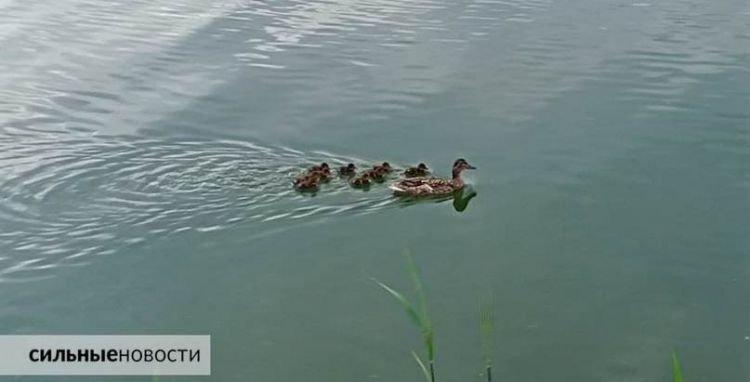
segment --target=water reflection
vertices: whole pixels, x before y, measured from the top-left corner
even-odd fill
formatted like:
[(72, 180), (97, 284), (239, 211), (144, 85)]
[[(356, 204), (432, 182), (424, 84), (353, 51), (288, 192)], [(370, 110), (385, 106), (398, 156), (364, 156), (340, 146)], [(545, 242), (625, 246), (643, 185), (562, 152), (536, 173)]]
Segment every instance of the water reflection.
[(453, 197), (453, 207), (457, 212), (461, 212), (465, 211), (469, 204), (472, 199), (477, 196), (477, 192), (471, 186), (467, 186), (455, 193)]
[(441, 203), (451, 201), (454, 209), (458, 212), (464, 212), (468, 207), (470, 201), (477, 196), (477, 193), (471, 185), (468, 185), (450, 195), (431, 197), (416, 197), (402, 196), (398, 197), (399, 206), (404, 207), (412, 206), (416, 204), (425, 203)]

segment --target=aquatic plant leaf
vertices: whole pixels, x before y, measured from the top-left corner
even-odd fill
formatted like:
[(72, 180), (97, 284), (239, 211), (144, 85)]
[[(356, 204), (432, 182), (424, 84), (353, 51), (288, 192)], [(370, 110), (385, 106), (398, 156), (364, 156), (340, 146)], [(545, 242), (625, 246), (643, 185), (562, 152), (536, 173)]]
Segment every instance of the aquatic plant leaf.
[(683, 382), (683, 380), (679, 360), (675, 352), (673, 352), (672, 355), (672, 359), (673, 381), (675, 382)]
[(480, 309), (480, 321), (479, 323), (483, 354), (485, 358), (486, 366), (490, 366), (492, 357), (493, 345), (494, 317), (494, 303), (492, 298), (490, 297), (488, 302), (484, 303)]
[(424, 363), (415, 351), (412, 350), (411, 354), (419, 366), (423, 373), (427, 382), (432, 382), (431, 380), (430, 373)]
[(434, 359), (434, 338), (432, 325), (427, 308), (427, 302), (418, 269), (411, 255), (408, 251), (404, 251), (405, 260), (419, 305), (419, 321), (428, 354), (428, 359), (431, 363)]
[(401, 294), (392, 288), (376, 279), (373, 279), (374, 282), (386, 291), (393, 297), (402, 304), (410, 318), (414, 321), (416, 325), (422, 327), (422, 323), (418, 313), (414, 306)]
[[(427, 349), (428, 354), (428, 358), (431, 363), (434, 361), (434, 344), (433, 333), (431, 328), (432, 327), (428, 328), (424, 336), (425, 345)], [(425, 329), (422, 330), (425, 331)]]
[(407, 252), (405, 254), (406, 263), (417, 299), (419, 304), (420, 309), (420, 317), (425, 318), (427, 317), (426, 299), (421, 281), (418, 270), (412, 256)]
[[(387, 292), (398, 301), (405, 309), (407, 313), (412, 320), (420, 329), (428, 356), (429, 367), (429, 376), (428, 381), (434, 382), (434, 333), (427, 309), (427, 304), (420, 278), (415, 264), (408, 252), (405, 252), (406, 264), (410, 274), (415, 292), (417, 296), (418, 307), (399, 292), (382, 282), (376, 279), (372, 278), (373, 281)], [(428, 370), (420, 358), (418, 362), (423, 371)]]

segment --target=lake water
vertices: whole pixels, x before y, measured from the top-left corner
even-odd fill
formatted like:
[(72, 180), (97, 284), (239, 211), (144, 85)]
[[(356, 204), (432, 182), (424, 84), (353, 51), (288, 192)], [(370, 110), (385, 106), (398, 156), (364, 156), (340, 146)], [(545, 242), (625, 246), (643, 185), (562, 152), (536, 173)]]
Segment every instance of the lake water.
[[(750, 3), (745, 0), (689, 1), (423, 0), (119, 1), (42, 1), (0, 0), (0, 332), (7, 334), (212, 334), (214, 381), (420, 381), (422, 377), (408, 352), (420, 348), (419, 333), (396, 303), (372, 282), (372, 277), (409, 291), (403, 251), (410, 251), (421, 270), (436, 331), (438, 381), (481, 381), (482, 361), (478, 320), (481, 300), (492, 294), (495, 308), (494, 374), (497, 381), (670, 381), (669, 355), (677, 350), (689, 381), (738, 381), (750, 378)], [(302, 168), (316, 162), (368, 164), (386, 160), (401, 167), (422, 161), (444, 176), (458, 156), (479, 167), (466, 176), (476, 196), (468, 202), (408, 203), (394, 199), (383, 184), (361, 192), (336, 179), (313, 195), (293, 192), (290, 182)], [(109, 378), (113, 381), (149, 381), (144, 378)], [(182, 376), (162, 381), (206, 380)]]

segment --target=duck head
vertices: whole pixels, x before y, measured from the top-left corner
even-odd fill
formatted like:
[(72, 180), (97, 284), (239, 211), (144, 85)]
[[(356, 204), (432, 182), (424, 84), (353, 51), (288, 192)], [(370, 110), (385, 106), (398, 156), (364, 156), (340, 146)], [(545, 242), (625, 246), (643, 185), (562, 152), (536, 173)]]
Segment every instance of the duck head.
[(461, 158), (455, 161), (453, 167), (452, 174), (454, 178), (455, 178), (459, 177), (461, 172), (468, 169), (475, 169), (477, 168), (473, 166), (468, 163), (465, 159)]
[(423, 170), (427, 170), (427, 166), (423, 163), (419, 163), (417, 167), (418, 169)]

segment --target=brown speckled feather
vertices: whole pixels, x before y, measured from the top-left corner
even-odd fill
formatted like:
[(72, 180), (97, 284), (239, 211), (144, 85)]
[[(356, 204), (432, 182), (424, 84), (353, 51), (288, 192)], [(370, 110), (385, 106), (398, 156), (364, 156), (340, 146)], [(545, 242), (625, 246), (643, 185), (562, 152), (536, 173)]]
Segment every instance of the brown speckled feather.
[(453, 193), (455, 190), (460, 188), (450, 180), (438, 178), (426, 177), (419, 178), (415, 178), (405, 179), (398, 182), (391, 186), (391, 189), (400, 194), (419, 196), (426, 195), (444, 195)]

